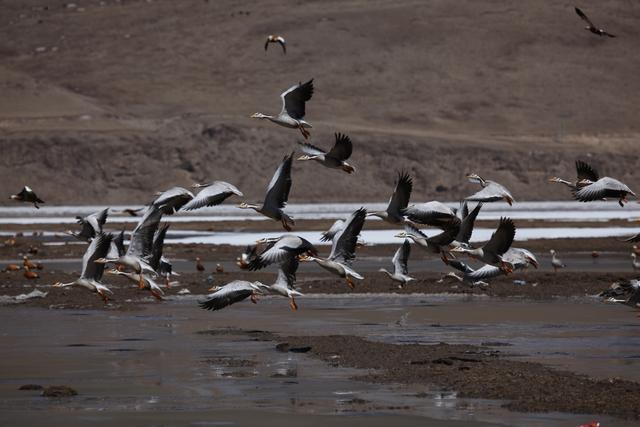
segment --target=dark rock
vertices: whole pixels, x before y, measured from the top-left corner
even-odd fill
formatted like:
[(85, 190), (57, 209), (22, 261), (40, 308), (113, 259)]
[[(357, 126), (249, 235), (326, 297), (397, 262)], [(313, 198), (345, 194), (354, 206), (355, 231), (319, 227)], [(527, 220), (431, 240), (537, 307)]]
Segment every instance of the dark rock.
[(18, 390), (42, 390), (43, 388), (43, 386), (36, 384), (26, 384), (21, 386), (20, 386)]
[(77, 395), (77, 391), (70, 387), (63, 385), (58, 386), (51, 386), (44, 388), (43, 393), (42, 391), (42, 396), (49, 397), (69, 397)]

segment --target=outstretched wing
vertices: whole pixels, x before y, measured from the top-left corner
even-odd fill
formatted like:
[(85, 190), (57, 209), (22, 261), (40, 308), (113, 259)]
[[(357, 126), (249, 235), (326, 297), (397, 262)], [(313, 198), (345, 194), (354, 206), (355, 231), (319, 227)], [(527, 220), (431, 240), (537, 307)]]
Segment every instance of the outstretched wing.
[[(458, 234), (455, 240), (462, 243), (469, 243), (473, 230), (476, 219), (482, 206), (482, 202), (479, 202), (472, 211), (465, 215), (462, 220)], [(468, 213), (468, 208), (464, 209), (468, 204), (465, 202), (463, 209), (463, 213), (466, 210)]]
[(320, 148), (308, 143), (299, 141), (298, 143), (303, 153), (310, 156), (323, 156), (327, 154), (326, 152), (321, 149)]
[(136, 227), (133, 231), (130, 238), (130, 243), (126, 253), (128, 255), (141, 257), (145, 257), (151, 254), (154, 234), (159, 224), (162, 214), (162, 209), (151, 206), (147, 211)]
[(243, 193), (239, 191), (236, 187), (229, 183), (221, 181), (216, 181), (211, 185), (206, 187), (201, 191), (181, 209), (186, 211), (193, 210), (205, 207), (218, 205), (220, 204), (229, 197), (235, 194), (242, 197)]
[(222, 309), (237, 302), (239, 302), (251, 296), (254, 291), (248, 282), (240, 281), (235, 281), (226, 285), (219, 290), (207, 296), (207, 300), (200, 302), (199, 303), (200, 308), (213, 311)]
[(331, 157), (341, 161), (347, 160), (351, 155), (352, 153), (352, 143), (350, 139), (347, 135), (336, 133), (335, 136), (335, 143), (331, 150), (327, 154), (328, 157)]
[(361, 208), (352, 213), (351, 215), (346, 221), (344, 227), (334, 236), (332, 250), (329, 259), (332, 260), (342, 259), (347, 264), (351, 262), (355, 257), (355, 251), (358, 237), (363, 227), (366, 216), (366, 208)]
[(575, 11), (579, 17), (585, 21), (590, 27), (595, 27), (591, 20), (587, 17), (585, 13), (581, 11), (578, 7), (575, 7)]
[(408, 173), (404, 172), (400, 172), (398, 175), (398, 180), (395, 187), (394, 192), (389, 202), (387, 209), (387, 213), (391, 216), (397, 216), (401, 215), (401, 211), (407, 207), (410, 197), (412, 189), (412, 180)]
[(574, 163), (576, 164), (577, 178), (578, 182), (582, 180), (588, 180), (592, 182), (595, 182), (599, 180), (599, 175), (597, 171), (590, 165), (582, 161), (578, 160)]
[(394, 266), (395, 274), (399, 273), (404, 275), (408, 275), (408, 260), (410, 255), (411, 249), (410, 241), (407, 239), (405, 239), (403, 244), (396, 252), (392, 260)]
[(287, 202), (292, 183), (291, 174), (291, 169), (293, 157), (293, 152), (289, 156), (285, 156), (272, 178), (268, 187), (264, 202), (264, 206), (274, 210), (284, 208)]
[(306, 83), (293, 86), (281, 94), (283, 106), (282, 112), (286, 112), (291, 118), (298, 120), (303, 119), (305, 115), (305, 103), (310, 100), (313, 94), (313, 78)]
[(286, 259), (280, 266), (278, 271), (278, 275), (276, 280), (276, 284), (280, 284), (285, 286), (290, 289), (295, 289), (296, 274), (299, 264), (298, 258), (294, 256)]
[(108, 234), (100, 233), (91, 241), (83, 257), (83, 267), (81, 275), (81, 278), (92, 279), (96, 281), (100, 281), (106, 264), (100, 263), (95, 263), (95, 260), (106, 257), (109, 251), (113, 234)]
[(501, 218), (498, 228), (492, 235), (490, 240), (483, 246), (483, 250), (500, 255), (504, 254), (510, 247), (514, 238), (516, 229), (514, 222), (509, 218)]

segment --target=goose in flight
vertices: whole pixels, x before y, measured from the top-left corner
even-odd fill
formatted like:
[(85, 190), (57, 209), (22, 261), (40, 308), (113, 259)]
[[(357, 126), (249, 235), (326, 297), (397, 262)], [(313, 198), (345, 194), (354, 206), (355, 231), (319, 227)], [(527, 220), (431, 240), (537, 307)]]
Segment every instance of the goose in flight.
[(182, 187), (173, 187), (168, 190), (156, 193), (157, 198), (153, 201), (151, 207), (148, 209), (159, 209), (164, 214), (171, 215), (178, 211), (186, 204), (194, 198), (194, 194)]
[(296, 274), (299, 264), (298, 257), (289, 257), (282, 263), (281, 263), (275, 283), (269, 286), (268, 289), (272, 292), (290, 299), (290, 306), (292, 310), (297, 310), (298, 308), (294, 298), (298, 296), (303, 296), (303, 294), (296, 290), (294, 285), (296, 278)]
[(607, 298), (607, 302), (617, 302), (636, 308), (640, 308), (640, 280), (630, 280), (628, 281), (614, 282), (608, 289), (599, 294), (600, 297)]
[(102, 264), (111, 263), (120, 264), (130, 268), (136, 273), (140, 275), (140, 287), (144, 286), (142, 278), (142, 273), (157, 275), (155, 271), (149, 264), (146, 259), (152, 253), (153, 240), (155, 232), (158, 227), (162, 214), (161, 208), (156, 209), (150, 208), (131, 234), (130, 243), (125, 254), (116, 258), (111, 258), (106, 255), (98, 258), (93, 262)]
[(301, 161), (313, 160), (321, 164), (326, 167), (336, 169), (341, 169), (349, 174), (355, 172), (355, 168), (345, 161), (352, 155), (352, 144), (351, 140), (347, 135), (336, 133), (334, 146), (327, 152), (311, 144), (304, 142), (299, 142), (301, 149), (304, 154), (297, 159)]
[(253, 303), (257, 303), (257, 296), (263, 293), (266, 286), (259, 282), (251, 282), (239, 280), (235, 280), (221, 287), (216, 286), (211, 289), (215, 292), (206, 296), (207, 300), (199, 302), (200, 308), (212, 311), (219, 310), (233, 304), (244, 300), (249, 297)]
[(96, 260), (106, 256), (110, 249), (111, 241), (113, 236), (109, 234), (100, 233), (93, 239), (87, 248), (83, 257), (83, 262), (82, 271), (80, 277), (72, 282), (66, 283), (57, 282), (52, 287), (66, 287), (77, 286), (85, 288), (98, 294), (106, 304), (108, 302), (108, 298), (107, 294), (112, 294), (111, 290), (100, 282), (104, 272), (104, 264), (95, 263)]
[(460, 221), (456, 215), (455, 211), (439, 201), (432, 201), (424, 203), (411, 205), (401, 211), (412, 223), (432, 226), (442, 228), (447, 225), (452, 221)]
[(513, 222), (510, 218), (501, 218), (498, 227), (489, 240), (485, 245), (479, 248), (473, 249), (458, 247), (451, 249), (451, 253), (462, 253), (466, 254), (472, 258), (490, 265), (499, 266), (502, 271), (506, 273), (512, 273), (513, 267), (502, 257), (511, 246), (515, 236), (516, 228)]
[(552, 250), (551, 248), (550, 253), (552, 255), (551, 264), (555, 273), (559, 269), (565, 268), (566, 266), (560, 259), (557, 252), (553, 249)]
[(435, 254), (439, 254), (444, 262), (447, 263), (447, 259), (446, 255), (449, 250), (449, 247), (455, 239), (459, 232), (459, 220), (457, 221), (452, 221), (444, 227), (444, 231), (436, 235), (429, 237), (422, 232), (422, 231), (410, 224), (405, 224), (404, 229), (405, 230), (394, 236), (401, 238), (408, 238), (414, 241), (419, 246), (428, 252)]
[[(451, 277), (472, 286), (487, 286), (488, 284), (485, 280), (500, 276), (507, 273), (499, 267), (486, 264), (475, 270), (462, 261), (453, 259), (455, 260), (448, 260), (448, 265), (462, 272), (462, 276), (452, 273), (448, 273), (446, 277)], [(537, 269), (539, 264), (534, 254), (526, 249), (512, 247), (502, 256), (503, 260), (510, 265), (516, 270), (526, 269), (531, 265)]]
[(413, 183), (411, 178), (407, 172), (399, 172), (394, 191), (389, 201), (387, 209), (384, 211), (371, 212), (366, 215), (369, 216), (376, 216), (391, 224), (400, 224), (406, 222), (403, 212), (407, 207), (411, 194)]
[(613, 178), (607, 177), (603, 177), (594, 182), (590, 180), (583, 180), (579, 182), (580, 186), (571, 190), (575, 199), (581, 202), (588, 202), (610, 198), (614, 199), (618, 199), (618, 204), (622, 207), (628, 202), (627, 197), (629, 195), (636, 197), (636, 194), (625, 184)]
[(268, 47), (270, 43), (275, 43), (279, 44), (282, 48), (283, 52), (283, 54), (286, 54), (286, 43), (285, 39), (281, 36), (277, 35), (269, 35), (266, 40), (264, 47), (265, 53), (268, 49)]
[(594, 182), (598, 181), (599, 177), (598, 172), (589, 164), (578, 159), (575, 163), (576, 168), (577, 178), (575, 182), (571, 182), (555, 176), (549, 179), (549, 182), (559, 183), (564, 185), (568, 187), (572, 190), (574, 190), (588, 184), (588, 182)]
[(261, 269), (271, 264), (284, 262), (289, 259), (298, 257), (305, 254), (314, 256), (317, 255), (317, 249), (307, 240), (295, 235), (287, 234), (275, 239), (262, 239), (257, 242), (259, 244), (267, 242), (268, 246), (264, 251), (249, 262), (248, 269), (252, 271)]
[(511, 206), (515, 200), (513, 198), (510, 192), (502, 185), (494, 181), (486, 180), (477, 174), (472, 173), (467, 175), (467, 177), (470, 182), (479, 183), (483, 189), (464, 199), (468, 201), (489, 202), (494, 202), (502, 200), (506, 201)]
[(21, 202), (32, 203), (36, 209), (39, 209), (38, 203), (46, 203), (40, 199), (32, 189), (28, 186), (24, 186), (22, 190), (18, 193), (10, 196), (10, 200), (11, 199)]
[(81, 225), (81, 232), (74, 232), (68, 229), (67, 233), (79, 239), (88, 241), (103, 231), (102, 229), (107, 220), (109, 207), (104, 209), (104, 210), (90, 214), (84, 217), (76, 216), (77, 223)]
[(482, 206), (482, 202), (480, 202), (469, 212), (467, 201), (463, 201), (460, 211), (461, 219), (459, 231), (452, 245), (453, 247), (457, 246), (470, 247), (469, 242), (472, 234), (476, 219)]
[(291, 169), (293, 157), (293, 152), (290, 156), (285, 156), (272, 178), (268, 186), (264, 201), (262, 205), (256, 204), (249, 204), (244, 202), (238, 205), (238, 208), (247, 209), (252, 209), (261, 214), (276, 221), (281, 221), (282, 225), (285, 230), (290, 231), (295, 223), (293, 219), (283, 211), (288, 199), (292, 183), (291, 174)]
[(279, 125), (290, 128), (298, 128), (306, 140), (311, 134), (306, 130), (313, 126), (304, 120), (305, 112), (305, 103), (311, 99), (314, 90), (313, 83), (313, 78), (307, 82), (303, 84), (294, 85), (281, 94), (282, 104), (282, 111), (276, 116), (266, 115), (262, 113), (254, 113), (250, 118), (266, 119)]
[(587, 23), (585, 29), (596, 35), (601, 36), (607, 36), (613, 38), (617, 37), (601, 28), (596, 27), (590, 19), (586, 15), (586, 14), (577, 7), (575, 7), (575, 11), (579, 17)]
[(193, 198), (182, 207), (182, 210), (189, 211), (205, 207), (215, 206), (220, 204), (229, 197), (236, 195), (241, 197), (245, 196), (236, 187), (229, 183), (221, 181), (215, 181), (208, 184), (194, 184), (192, 188), (204, 188)]
[(392, 259), (394, 269), (393, 274), (382, 267), (379, 271), (387, 274), (390, 279), (399, 283), (399, 289), (411, 281), (416, 279), (409, 276), (408, 267), (408, 261), (411, 250), (410, 240), (405, 239), (402, 245), (395, 253)]
[(360, 208), (351, 214), (349, 218), (346, 220), (345, 225), (334, 237), (331, 252), (328, 258), (323, 258), (315, 256), (304, 255), (300, 257), (300, 261), (313, 261), (326, 270), (345, 279), (349, 287), (353, 289), (355, 285), (352, 279), (362, 280), (363, 276), (353, 270), (351, 264), (355, 257), (355, 253), (358, 237), (364, 224), (367, 213), (364, 208)]

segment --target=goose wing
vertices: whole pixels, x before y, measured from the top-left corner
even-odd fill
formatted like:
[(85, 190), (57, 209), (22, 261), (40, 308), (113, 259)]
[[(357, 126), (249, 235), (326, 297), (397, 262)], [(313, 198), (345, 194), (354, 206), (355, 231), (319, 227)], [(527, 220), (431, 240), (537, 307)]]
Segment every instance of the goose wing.
[(295, 287), (296, 274), (299, 264), (298, 257), (289, 257), (281, 264), (279, 269), (277, 278), (275, 284), (279, 284), (293, 290)]
[(158, 270), (160, 265), (160, 261), (162, 257), (164, 241), (167, 232), (170, 224), (164, 224), (155, 232), (153, 240), (151, 254), (148, 260), (149, 265), (155, 270)]
[(460, 271), (466, 275), (471, 273), (474, 271), (469, 265), (462, 261), (458, 259), (449, 259), (448, 261), (448, 265)]
[(460, 226), (460, 221), (457, 217), (455, 220), (451, 220), (444, 228), (443, 232), (434, 236), (427, 238), (427, 242), (431, 245), (440, 246), (446, 246), (454, 241), (459, 232)]
[(333, 240), (335, 236), (344, 226), (345, 221), (341, 219), (337, 219), (332, 225), (329, 230), (323, 232), (321, 238), (320, 236), (320, 241), (325, 242)]
[(106, 257), (109, 251), (113, 236), (110, 234), (99, 233), (91, 242), (87, 248), (83, 257), (83, 264), (81, 278), (88, 279), (92, 279), (96, 281), (100, 281), (106, 264), (101, 264), (95, 263), (95, 260)]
[(347, 160), (351, 155), (352, 153), (352, 143), (350, 138), (346, 135), (339, 133), (335, 133), (335, 143), (331, 150), (327, 154), (328, 157), (331, 157), (341, 161)]
[[(479, 202), (471, 212), (468, 212), (467, 204), (465, 201), (463, 208), (463, 212), (464, 216), (461, 222), (458, 234), (455, 239), (459, 242), (468, 244), (472, 235), (473, 230), (476, 219), (482, 206), (482, 202)], [(464, 214), (465, 210), (468, 213)]]
[(202, 190), (192, 199), (182, 207), (182, 210), (188, 211), (206, 207), (218, 205), (220, 204), (229, 197), (235, 194), (242, 197), (243, 193), (239, 191), (236, 187), (229, 183), (221, 181), (216, 181), (211, 185), (206, 187)]
[(402, 245), (396, 252), (392, 260), (394, 267), (394, 273), (397, 274), (408, 275), (408, 260), (410, 256), (411, 248), (410, 241), (407, 239), (405, 239)]
[(176, 212), (187, 203), (194, 198), (194, 194), (182, 187), (174, 187), (160, 194), (152, 203), (153, 207), (160, 209), (166, 214), (170, 215)]
[(513, 199), (511, 195), (507, 189), (498, 183), (487, 181), (487, 185), (479, 191), (468, 197), (464, 199), (468, 201), (490, 202), (499, 201), (503, 199), (507, 195)]
[(492, 235), (490, 239), (482, 248), (485, 251), (499, 255), (503, 255), (510, 247), (514, 238), (516, 229), (513, 221), (509, 218), (501, 218), (497, 230)]
[(318, 147), (306, 142), (302, 142), (298, 142), (303, 153), (310, 156), (325, 156), (327, 153)]
[(264, 206), (272, 210), (276, 210), (284, 208), (287, 202), (292, 183), (291, 172), (293, 153), (288, 156), (285, 156), (272, 178), (267, 189), (267, 192), (265, 197)]
[(402, 210), (406, 209), (409, 201), (412, 190), (412, 178), (405, 172), (400, 172), (398, 175), (398, 179), (393, 193), (391, 197), (386, 211), (391, 216), (397, 216), (401, 215)]
[(575, 164), (576, 164), (577, 179), (578, 182), (582, 180), (588, 180), (592, 182), (595, 182), (599, 180), (599, 176), (597, 170), (587, 163), (579, 160), (577, 160)]
[(445, 224), (453, 220), (459, 220), (452, 209), (440, 202), (434, 201), (412, 205), (402, 210), (403, 215), (413, 222), (426, 225), (441, 227)]
[(153, 238), (162, 216), (162, 210), (159, 208), (155, 208), (152, 206), (147, 211), (131, 234), (129, 246), (126, 253), (128, 255), (140, 257), (145, 257), (151, 254), (153, 243)]
[(305, 114), (305, 103), (310, 100), (313, 94), (313, 78), (304, 84), (301, 83), (290, 88), (281, 94), (281, 98), (283, 103), (281, 114), (285, 113), (292, 118), (296, 120), (300, 120), (304, 118)]
[(583, 20), (591, 27), (595, 28), (595, 27), (591, 20), (586, 16), (586, 14), (577, 7), (575, 7), (575, 11), (579, 17)]
[(315, 247), (307, 240), (295, 235), (285, 235), (276, 241), (271, 243), (260, 255), (256, 257), (250, 262), (248, 267), (250, 271), (261, 269), (268, 265), (275, 263), (281, 263), (292, 257), (308, 252), (313, 254), (317, 254)]
[(575, 199), (582, 202), (586, 202), (598, 200), (609, 197), (619, 197), (621, 193), (625, 193), (634, 194), (625, 184), (615, 179), (607, 177), (604, 177), (591, 184), (578, 188), (572, 190)]
[(486, 264), (472, 272), (465, 274), (466, 278), (472, 281), (477, 281), (497, 277), (504, 274), (499, 268), (491, 265)]
[(355, 251), (358, 237), (363, 227), (366, 216), (366, 208), (360, 208), (350, 215), (350, 216), (346, 221), (344, 226), (334, 237), (331, 253), (329, 259), (334, 261), (340, 259), (348, 265), (355, 257)]
[(200, 308), (212, 311), (219, 310), (249, 297), (253, 294), (254, 290), (250, 282), (242, 281), (233, 281), (223, 287), (214, 293), (207, 295), (207, 299), (199, 303)]

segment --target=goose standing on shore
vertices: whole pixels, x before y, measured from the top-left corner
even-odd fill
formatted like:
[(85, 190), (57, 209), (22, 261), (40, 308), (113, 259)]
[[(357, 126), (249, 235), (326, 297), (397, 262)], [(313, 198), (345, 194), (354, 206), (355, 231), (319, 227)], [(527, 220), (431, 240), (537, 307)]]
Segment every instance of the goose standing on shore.
[(105, 264), (97, 263), (95, 261), (106, 256), (110, 249), (112, 236), (111, 234), (98, 234), (92, 241), (87, 248), (83, 257), (83, 262), (82, 271), (80, 277), (72, 282), (66, 283), (57, 282), (52, 287), (65, 287), (76, 286), (83, 287), (98, 294), (103, 300), (107, 304), (108, 298), (107, 294), (112, 294), (111, 290), (100, 282), (104, 272)]
[(243, 193), (231, 184), (223, 181), (216, 181), (206, 184), (194, 184), (192, 188), (204, 188), (193, 198), (182, 207), (182, 210), (187, 211), (195, 210), (205, 207), (215, 206), (220, 204), (228, 198), (234, 195), (234, 194), (240, 197), (244, 197)]
[(293, 86), (281, 94), (282, 104), (282, 109), (278, 116), (266, 115), (262, 113), (254, 113), (250, 118), (266, 119), (279, 125), (290, 128), (298, 128), (306, 140), (311, 134), (305, 129), (313, 127), (309, 123), (304, 120), (305, 112), (305, 103), (311, 99), (314, 90), (313, 83), (313, 78), (306, 83)]
[(510, 218), (501, 218), (498, 227), (489, 240), (484, 246), (474, 249), (470, 249), (462, 247), (454, 247), (450, 252), (457, 252), (466, 254), (472, 258), (489, 265), (498, 266), (504, 273), (511, 273), (514, 267), (504, 260), (503, 256), (510, 248), (514, 239), (516, 230), (514, 223)]
[(509, 191), (502, 185), (494, 181), (486, 180), (477, 174), (471, 173), (466, 176), (469, 181), (474, 183), (478, 183), (482, 186), (481, 190), (470, 196), (464, 199), (468, 201), (489, 202), (494, 202), (504, 200), (511, 206), (515, 200)]
[(284, 229), (290, 231), (295, 223), (293, 219), (282, 210), (287, 203), (292, 183), (291, 172), (293, 153), (289, 156), (285, 156), (272, 178), (268, 186), (264, 201), (262, 205), (256, 204), (249, 204), (244, 202), (238, 205), (238, 208), (245, 209), (252, 209), (261, 214), (267, 217), (281, 222)]
[(367, 213), (367, 216), (375, 216), (391, 224), (401, 224), (406, 222), (403, 211), (407, 208), (412, 190), (413, 182), (408, 173), (404, 172), (399, 172), (393, 194), (390, 199), (386, 210)]
[(557, 252), (553, 249), (552, 250), (551, 248), (550, 253), (552, 257), (551, 260), (551, 264), (555, 273), (559, 269), (565, 268), (566, 266), (560, 259)]
[(349, 174), (355, 172), (355, 168), (345, 161), (352, 155), (352, 144), (351, 140), (346, 134), (335, 133), (335, 143), (331, 150), (327, 152), (311, 144), (304, 142), (299, 142), (301, 149), (304, 154), (297, 159), (301, 161), (313, 160), (321, 164), (326, 167), (336, 169), (341, 169)]
[(392, 260), (394, 271), (392, 273), (383, 268), (378, 270), (387, 274), (391, 280), (399, 283), (398, 287), (403, 288), (406, 284), (415, 279), (408, 275), (408, 260), (410, 256), (411, 248), (410, 240), (405, 239), (401, 247), (396, 251)]
[(22, 190), (18, 193), (10, 196), (10, 199), (15, 200), (21, 202), (32, 203), (36, 209), (39, 209), (38, 203), (46, 203), (40, 199), (32, 189), (28, 186), (24, 186)]
[(353, 289), (355, 285), (352, 279), (363, 280), (363, 276), (356, 272), (351, 268), (351, 264), (355, 257), (355, 253), (358, 237), (364, 224), (367, 213), (363, 207), (357, 210), (346, 220), (344, 228), (338, 232), (334, 238), (331, 252), (328, 258), (323, 258), (315, 256), (301, 256), (299, 261), (313, 261), (326, 270), (345, 279), (349, 287)]

